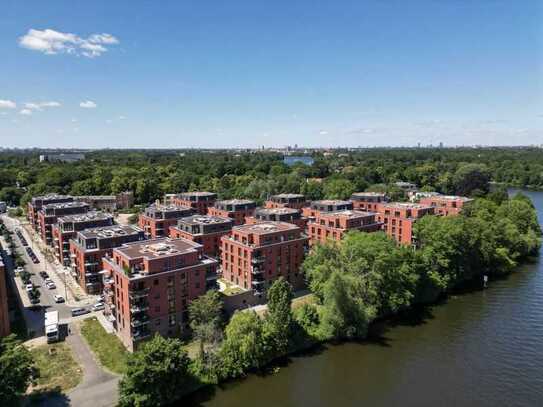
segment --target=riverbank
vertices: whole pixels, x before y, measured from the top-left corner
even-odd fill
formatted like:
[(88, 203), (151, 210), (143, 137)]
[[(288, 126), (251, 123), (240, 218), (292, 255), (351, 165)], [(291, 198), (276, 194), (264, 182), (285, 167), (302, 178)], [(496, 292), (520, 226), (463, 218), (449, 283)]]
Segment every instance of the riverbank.
[[(310, 405), (315, 406), (341, 405), (347, 407), (363, 405), (382, 406), (398, 405), (419, 406), (452, 405), (458, 406), (537, 405), (543, 398), (543, 299), (540, 294), (543, 289), (543, 264), (539, 256), (528, 260), (506, 276), (493, 278), (485, 291), (465, 287), (452, 293), (444, 300), (413, 310), (410, 315), (372, 323), (367, 341), (352, 341), (336, 344), (328, 342), (308, 351), (290, 355), (279, 369), (251, 374), (242, 380), (232, 381), (201, 390), (188, 399), (192, 405), (210, 407), (232, 407), (258, 400), (261, 407)], [(543, 213), (543, 193), (529, 193), (542, 219)]]

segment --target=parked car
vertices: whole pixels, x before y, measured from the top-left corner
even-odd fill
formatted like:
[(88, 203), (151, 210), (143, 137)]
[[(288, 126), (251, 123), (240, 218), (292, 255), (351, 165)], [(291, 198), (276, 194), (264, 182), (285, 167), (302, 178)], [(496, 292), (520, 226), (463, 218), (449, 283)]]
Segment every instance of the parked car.
[(51, 278), (47, 277), (44, 279), (45, 284), (46, 283), (47, 285), (47, 283), (51, 283), (53, 282)]
[(15, 273), (19, 273), (24, 271), (24, 268), (22, 267), (17, 267), (15, 271), (17, 272)]
[(96, 302), (92, 307), (92, 311), (99, 311), (104, 309), (105, 307), (104, 303), (102, 302)]
[(54, 282), (48, 282), (47, 284), (46, 282), (46, 287), (49, 289), (54, 289), (56, 288), (56, 284), (55, 286)]
[(47, 272), (46, 271), (43, 271), (39, 272), (39, 273), (42, 278), (43, 279), (45, 280), (49, 278), (49, 276)]
[(33, 290), (34, 286), (32, 283), (30, 283), (26, 285), (25, 288), (27, 292), (29, 292)]
[(33, 305), (35, 305), (40, 303), (40, 299), (39, 298), (35, 298), (33, 297), (29, 299), (30, 303)]
[(61, 295), (57, 294), (56, 295), (55, 293), (54, 298), (55, 303), (61, 303), (65, 302), (65, 300)]
[(73, 317), (82, 315), (86, 314), (90, 312), (88, 309), (84, 308), (75, 308), (71, 310), (71, 313)]

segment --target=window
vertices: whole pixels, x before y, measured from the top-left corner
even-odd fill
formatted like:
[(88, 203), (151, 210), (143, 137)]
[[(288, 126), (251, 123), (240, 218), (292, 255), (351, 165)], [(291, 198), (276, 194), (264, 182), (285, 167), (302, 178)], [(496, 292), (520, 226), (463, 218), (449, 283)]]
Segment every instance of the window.
[(170, 314), (168, 318), (169, 327), (170, 326), (174, 326), (176, 322), (176, 319), (175, 314)]
[(158, 279), (154, 279), (153, 283), (155, 286), (159, 284), (159, 280)]

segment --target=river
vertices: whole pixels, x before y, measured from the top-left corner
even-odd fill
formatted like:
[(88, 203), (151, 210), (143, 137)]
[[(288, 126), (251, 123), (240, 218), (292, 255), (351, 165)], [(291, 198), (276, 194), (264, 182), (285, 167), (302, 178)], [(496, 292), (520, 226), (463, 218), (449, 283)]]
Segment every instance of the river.
[[(492, 282), (487, 290), (450, 297), (446, 303), (430, 307), (423, 317), (410, 323), (388, 324), (377, 340), (364, 343), (349, 343), (335, 346), (331, 345), (310, 355), (292, 357), (289, 362), (276, 373), (263, 376), (250, 375), (247, 379), (213, 388), (199, 394), (194, 404), (209, 407), (231, 407), (248, 406), (265, 407), (324, 406), (352, 407), (367, 406), (543, 406), (543, 262), (525, 265), (506, 279)], [(543, 222), (543, 192), (527, 192), (537, 207), (540, 222)]]

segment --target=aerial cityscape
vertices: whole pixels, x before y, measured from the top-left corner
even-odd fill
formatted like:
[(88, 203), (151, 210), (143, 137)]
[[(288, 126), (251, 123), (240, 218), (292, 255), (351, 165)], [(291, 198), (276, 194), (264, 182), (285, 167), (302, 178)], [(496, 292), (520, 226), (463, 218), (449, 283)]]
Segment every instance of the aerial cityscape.
[(205, 4), (191, 1), (70, 3), (36, 4), (7, 0), (0, 17), (0, 47), (3, 57), (0, 91), (0, 406), (150, 407), (179, 405), (208, 407), (261, 406), (535, 406), (543, 404), (543, 294), (542, 232), (543, 212), (543, 50), (540, 37), (543, 7), (539, 2), (388, 2), (368, 1)]

